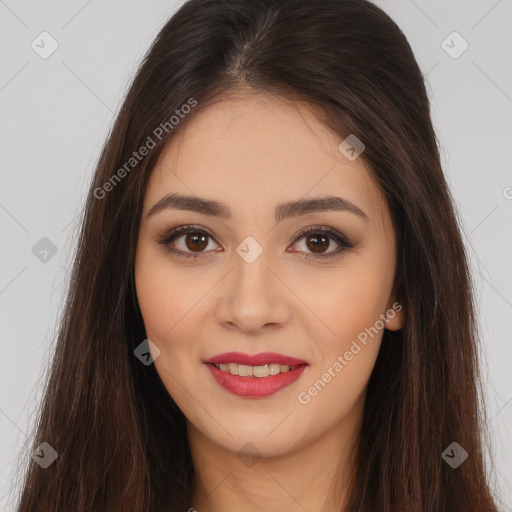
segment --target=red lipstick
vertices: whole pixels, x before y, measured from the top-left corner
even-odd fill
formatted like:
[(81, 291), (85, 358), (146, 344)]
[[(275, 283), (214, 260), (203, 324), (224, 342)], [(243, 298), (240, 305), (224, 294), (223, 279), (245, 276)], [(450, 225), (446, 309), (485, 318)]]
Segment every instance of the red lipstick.
[[(259, 398), (268, 396), (293, 383), (300, 377), (309, 364), (307, 361), (275, 353), (262, 353), (254, 355), (250, 355), (236, 352), (232, 352), (218, 355), (203, 361), (217, 383), (234, 394), (248, 398)], [(264, 377), (244, 376), (234, 375), (219, 368), (220, 364), (228, 364), (233, 363), (250, 366), (262, 366), (274, 364), (283, 365), (288, 365), (290, 369), (282, 373), (271, 375)]]
[(220, 354), (204, 361), (205, 363), (224, 364), (234, 363), (252, 366), (256, 366), (275, 363), (275, 364), (279, 364), (293, 366), (306, 365), (310, 364), (307, 361), (275, 353), (266, 352), (253, 355), (250, 355), (237, 352), (232, 352), (228, 353)]

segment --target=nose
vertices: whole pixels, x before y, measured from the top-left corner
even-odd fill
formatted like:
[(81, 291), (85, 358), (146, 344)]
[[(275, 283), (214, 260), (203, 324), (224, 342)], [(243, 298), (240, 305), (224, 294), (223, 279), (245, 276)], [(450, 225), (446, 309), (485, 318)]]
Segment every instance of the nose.
[(256, 334), (284, 326), (289, 320), (291, 316), (292, 300), (293, 294), (276, 271), (270, 267), (264, 253), (255, 260), (249, 263), (235, 253), (233, 260), (234, 267), (225, 277), (217, 290), (218, 296), (218, 302), (215, 313), (217, 322), (227, 329), (252, 334)]

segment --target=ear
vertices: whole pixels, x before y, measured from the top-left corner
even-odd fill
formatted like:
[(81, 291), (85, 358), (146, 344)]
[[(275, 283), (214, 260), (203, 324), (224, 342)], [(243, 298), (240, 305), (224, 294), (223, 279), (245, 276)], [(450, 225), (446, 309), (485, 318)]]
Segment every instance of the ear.
[(400, 330), (405, 323), (405, 311), (403, 305), (398, 301), (396, 299), (395, 295), (393, 294), (388, 304), (385, 315), (386, 315), (385, 328), (392, 331)]

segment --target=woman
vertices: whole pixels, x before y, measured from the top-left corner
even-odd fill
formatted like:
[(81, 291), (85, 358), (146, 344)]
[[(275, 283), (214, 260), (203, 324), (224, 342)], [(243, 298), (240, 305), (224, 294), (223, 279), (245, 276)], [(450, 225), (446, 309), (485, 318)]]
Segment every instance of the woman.
[(66, 309), (32, 450), (50, 446), (57, 456), (45, 469), (32, 456), (18, 510), (133, 511), (303, 510), (318, 511), (496, 511), (496, 505), (486, 482), (478, 398), (478, 363), (470, 276), (452, 202), (441, 167), (423, 77), (404, 34), (384, 12), (365, 0), (191, 0), (184, 4), (161, 31), (136, 75), (100, 159), (88, 198)]

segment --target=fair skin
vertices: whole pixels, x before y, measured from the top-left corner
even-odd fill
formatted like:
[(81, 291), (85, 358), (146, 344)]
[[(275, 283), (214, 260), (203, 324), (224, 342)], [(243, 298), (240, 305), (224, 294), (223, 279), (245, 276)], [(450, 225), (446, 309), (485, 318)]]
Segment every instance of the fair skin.
[[(387, 312), (398, 299), (392, 294), (396, 261), (396, 239), (388, 208), (361, 157), (351, 162), (337, 149), (342, 139), (323, 125), (307, 105), (256, 92), (226, 98), (191, 115), (170, 140), (149, 179), (139, 233), (135, 270), (137, 294), (148, 337), (161, 351), (153, 363), (164, 385), (187, 419), (188, 435), (197, 481), (190, 506), (201, 512), (322, 511), (341, 510), (328, 500), (337, 473), (342, 475), (336, 487), (342, 499), (350, 466), (349, 453), (358, 439), (367, 384), (378, 354), (383, 328), (369, 339), (341, 370), (332, 372), (333, 364), (352, 347), (355, 339)], [(264, 399), (237, 396), (216, 383), (203, 361), (215, 355), (234, 351), (249, 354), (275, 352), (310, 362), (298, 380)], [(313, 211), (276, 222), (274, 210), (279, 203), (328, 196), (341, 197), (357, 207), (363, 215), (349, 210)], [(197, 196), (225, 204), (231, 212), (230, 219), (166, 207), (148, 216), (149, 209), (170, 193)], [(208, 233), (199, 249), (193, 236), (180, 233), (167, 246), (198, 257), (189, 259), (167, 251), (160, 241), (171, 228), (192, 223), (197, 237)], [(297, 238), (298, 231), (307, 226), (338, 231), (353, 245), (349, 249), (315, 231)], [(263, 252), (250, 264), (235, 251), (248, 236), (255, 239)], [(385, 327), (393, 331), (404, 326), (403, 310), (386, 319)], [(319, 392), (306, 393), (331, 367), (331, 378)]]

